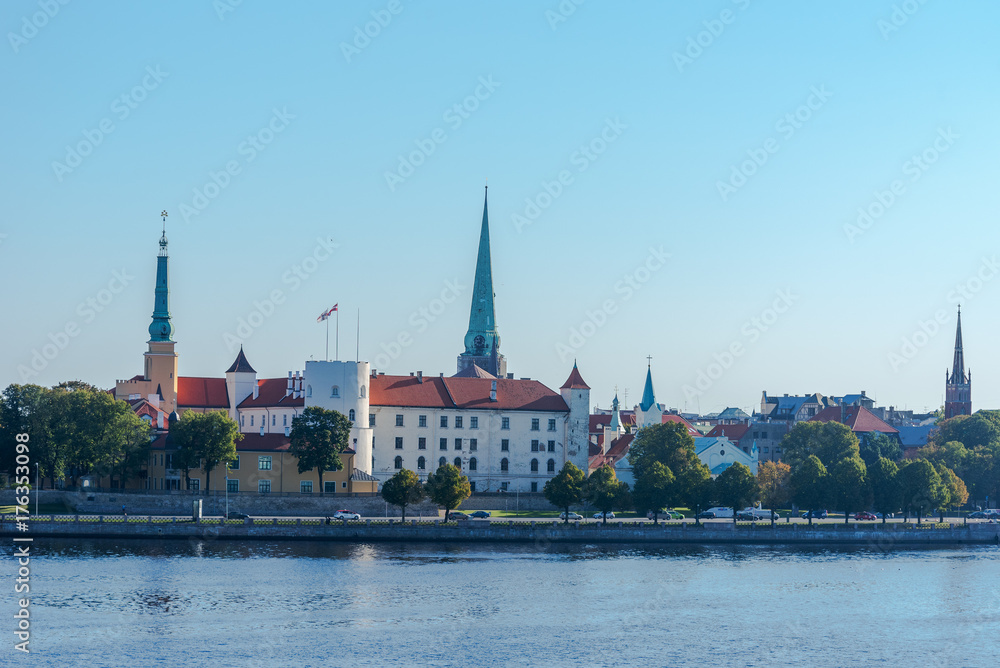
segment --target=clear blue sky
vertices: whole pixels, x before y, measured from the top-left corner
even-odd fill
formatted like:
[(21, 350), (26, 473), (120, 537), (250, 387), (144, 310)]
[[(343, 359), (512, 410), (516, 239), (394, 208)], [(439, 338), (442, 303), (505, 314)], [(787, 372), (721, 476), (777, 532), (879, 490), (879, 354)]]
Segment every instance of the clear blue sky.
[[(1000, 321), (1000, 277), (994, 277), (1000, 54), (996, 38), (1000, 9), (995, 3), (587, 2), (557, 23), (558, 3), (410, 3), (309, 3), (214, 3), (69, 3), (48, 19), (37, 2), (11, 0), (2, 5), (3, 158), (0, 176), (1, 386), (22, 381), (18, 369), (70, 324), (78, 334), (30, 381), (48, 385), (77, 377), (105, 387), (140, 372), (152, 306), (160, 209), (169, 210), (172, 313), (182, 375), (221, 376), (236, 354), (225, 338), (275, 289), (284, 301), (243, 342), (261, 376), (280, 376), (325, 353), (320, 311), (340, 303), (340, 356), (354, 356), (357, 309), (361, 308), (361, 357), (390, 373), (453, 373), (467, 325), (485, 179), (489, 179), (497, 319), (510, 371), (559, 387), (576, 357), (596, 403), (607, 407), (616, 387), (637, 402), (650, 354), (659, 401), (701, 412), (760, 404), (760, 392), (840, 394), (865, 390), (883, 404), (920, 409), (940, 406), (953, 345), (957, 285), (962, 285), (966, 358), (974, 373), (973, 407), (1000, 407), (1000, 359), (990, 352)], [(318, 248), (320, 238), (339, 246), (303, 280), (290, 273)], [(390, 185), (386, 175), (416, 150), (419, 166)], [(458, 298), (440, 310), (434, 300), (457, 281)], [(565, 186), (549, 200), (542, 185), (564, 172)], [(671, 257), (647, 275), (650, 247)], [(734, 345), (739, 352), (725, 370), (711, 365)], [(782, 290), (792, 294), (781, 314), (768, 312)], [(856, 229), (859, 206), (880, 215)], [(393, 359), (391, 342), (402, 334), (408, 343)], [(425, 328), (419, 309), (439, 310)], [(85, 301), (111, 298), (97, 313)], [(920, 330), (942, 310), (943, 323)], [(66, 156), (82, 142), (84, 157)]]

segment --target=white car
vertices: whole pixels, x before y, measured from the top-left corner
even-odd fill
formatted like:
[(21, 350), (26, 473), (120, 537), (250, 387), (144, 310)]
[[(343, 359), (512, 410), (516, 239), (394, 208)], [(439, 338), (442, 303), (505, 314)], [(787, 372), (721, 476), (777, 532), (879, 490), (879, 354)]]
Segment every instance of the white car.
[(343, 520), (360, 520), (361, 518), (360, 514), (354, 512), (346, 509), (343, 509), (336, 512), (333, 517), (334, 519)]
[[(568, 512), (568, 519), (573, 521), (578, 520), (582, 520), (583, 516), (577, 513), (573, 512)], [(567, 513), (563, 512), (565, 513), (560, 513), (559, 518), (561, 520), (567, 520)]]
[[(599, 520), (604, 519), (604, 513), (598, 512), (593, 515), (593, 518)], [(615, 519), (615, 514), (610, 511), (607, 514), (607, 519)]]

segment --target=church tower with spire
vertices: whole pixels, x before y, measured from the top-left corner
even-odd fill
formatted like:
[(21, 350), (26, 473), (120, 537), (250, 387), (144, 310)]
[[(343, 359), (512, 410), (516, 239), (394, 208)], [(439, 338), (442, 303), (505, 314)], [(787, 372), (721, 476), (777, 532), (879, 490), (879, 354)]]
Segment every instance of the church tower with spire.
[(464, 339), (465, 351), (457, 357), (457, 375), (476, 375), (475, 366), (498, 378), (506, 376), (506, 359), (499, 351), (500, 339), (496, 325), (492, 277), (488, 215), (488, 198), (484, 194), (484, 206), (481, 231), (471, 305), (469, 327)]
[(972, 411), (971, 396), (971, 371), (966, 372), (965, 367), (961, 323), (961, 311), (959, 305), (952, 372), (946, 372), (946, 386), (945, 419), (960, 415), (971, 415)]
[(647, 426), (662, 424), (663, 408), (656, 402), (651, 375), (651, 362), (648, 360), (647, 372), (641, 402), (635, 409), (636, 427), (641, 428)]

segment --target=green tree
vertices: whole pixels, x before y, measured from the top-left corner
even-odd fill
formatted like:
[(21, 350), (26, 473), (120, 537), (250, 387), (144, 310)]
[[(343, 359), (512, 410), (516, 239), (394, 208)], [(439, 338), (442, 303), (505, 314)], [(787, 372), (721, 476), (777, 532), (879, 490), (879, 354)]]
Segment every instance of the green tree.
[(658, 516), (665, 506), (672, 505), (675, 497), (675, 477), (669, 468), (659, 461), (655, 461), (650, 465), (643, 468), (643, 473), (637, 480), (632, 494), (636, 510), (640, 513), (648, 511), (653, 512), (654, 524), (658, 524)]
[(899, 477), (899, 468), (896, 462), (883, 457), (868, 468), (869, 479), (873, 497), (873, 505), (876, 511), (882, 514), (882, 523), (886, 523), (886, 516), (899, 510), (902, 505), (902, 492), (901, 481)]
[(585, 484), (585, 498), (603, 514), (603, 524), (607, 523), (607, 513), (612, 511), (615, 506), (623, 504), (628, 495), (628, 485), (617, 480), (614, 469), (606, 464), (599, 469), (591, 473)]
[(694, 513), (696, 526), (701, 525), (697, 515), (713, 505), (715, 496), (715, 483), (707, 466), (699, 461), (696, 464), (679, 473), (676, 477), (678, 489), (678, 504), (683, 504)]
[(760, 491), (757, 480), (749, 468), (739, 462), (735, 462), (721, 473), (716, 480), (716, 489), (720, 504), (733, 508), (733, 523), (737, 521), (736, 515), (739, 511), (756, 503), (760, 495)]
[(816, 455), (812, 454), (798, 467), (791, 467), (790, 482), (793, 501), (800, 507), (805, 507), (808, 511), (809, 524), (812, 525), (812, 511), (819, 508), (825, 504), (828, 498), (828, 474), (826, 468)]
[(290, 435), (290, 453), (297, 458), (299, 474), (313, 469), (317, 469), (319, 484), (318, 492), (323, 493), (323, 475), (325, 471), (339, 471), (344, 467), (339, 455), (348, 447), (352, 422), (342, 413), (311, 405), (293, 419)]
[(446, 463), (438, 468), (436, 472), (429, 475), (424, 489), (431, 501), (445, 509), (445, 522), (449, 521), (450, 511), (459, 507), (461, 503), (471, 495), (471, 487), (468, 479), (457, 467)]
[(773, 526), (776, 509), (784, 506), (789, 503), (791, 498), (790, 477), (790, 466), (782, 462), (766, 461), (758, 464), (757, 479), (761, 494), (761, 501), (763, 506), (771, 510), (772, 517), (771, 522)]
[(858, 439), (851, 429), (839, 422), (817, 422), (807, 421), (796, 424), (783, 438), (781, 444), (783, 455), (781, 460), (790, 465), (793, 472), (807, 460), (810, 455), (816, 455), (826, 468), (845, 458), (859, 456), (860, 452)]
[(628, 460), (633, 470), (634, 477), (638, 480), (642, 475), (644, 470), (656, 462), (663, 464), (676, 476), (690, 467), (700, 462), (695, 452), (694, 441), (683, 424), (672, 422), (645, 427), (639, 430), (629, 448)]
[(845, 513), (845, 525), (849, 522), (851, 512), (861, 509), (869, 504), (871, 500), (867, 478), (867, 470), (864, 462), (859, 455), (839, 460), (829, 471), (830, 490), (831, 496)]
[(405, 511), (407, 506), (421, 501), (425, 495), (423, 487), (416, 473), (407, 469), (401, 469), (382, 485), (381, 496), (387, 503), (400, 507), (403, 521), (405, 522)]
[(967, 488), (964, 482), (953, 470), (943, 465), (940, 465), (936, 467), (941, 479), (942, 486), (945, 490), (941, 497), (948, 497), (939, 500), (941, 503), (938, 509), (941, 514), (940, 521), (944, 522), (944, 512), (953, 508), (959, 507), (963, 505), (967, 502), (969, 495)]
[[(0, 399), (0, 469), (13, 476), (16, 471), (16, 452), (13, 446), (17, 433), (28, 433), (31, 462), (43, 462), (43, 458), (51, 449), (51, 414), (50, 391), (40, 386), (31, 384), (25, 385), (12, 384), (5, 388)], [(51, 460), (44, 466), (40, 467), (43, 475), (62, 466), (57, 460)], [(33, 484), (35, 480), (35, 471), (31, 470), (28, 474)], [(25, 475), (22, 470), (18, 475)]]
[(118, 486), (124, 489), (130, 479), (143, 469), (149, 458), (151, 448), (150, 425), (136, 414), (125, 401), (116, 401), (113, 406), (110, 418), (106, 423), (102, 440), (104, 449), (101, 458), (100, 466), (111, 478), (118, 477)]
[(206, 475), (205, 490), (211, 490), (210, 474), (218, 466), (235, 460), (237, 456), (235, 442), (242, 439), (238, 424), (226, 414), (220, 411), (201, 413), (187, 411), (169, 428), (173, 443), (179, 450), (174, 459), (174, 466), (184, 469), (186, 480), (189, 484), (189, 469), (201, 467)]
[(902, 456), (902, 450), (898, 439), (892, 438), (881, 432), (871, 432), (864, 435), (860, 441), (859, 448), (861, 457), (867, 467), (877, 462), (881, 456), (894, 461), (898, 461)]
[(922, 516), (940, 506), (946, 491), (942, 486), (940, 476), (932, 464), (928, 460), (918, 459), (910, 462), (900, 469), (900, 477), (903, 491), (904, 509), (911, 510), (917, 514), (918, 525), (922, 522)]
[(994, 410), (981, 410), (970, 416), (957, 416), (937, 423), (937, 430), (932, 439), (933, 443), (942, 444), (952, 440), (962, 443), (967, 449), (972, 450), (981, 447), (988, 447), (995, 451), (1000, 445), (1000, 411)]
[(584, 481), (585, 477), (583, 472), (571, 462), (567, 461), (557, 475), (544, 484), (543, 493), (546, 499), (553, 505), (564, 510), (564, 523), (568, 523), (569, 519), (570, 506), (580, 503), (583, 499)]

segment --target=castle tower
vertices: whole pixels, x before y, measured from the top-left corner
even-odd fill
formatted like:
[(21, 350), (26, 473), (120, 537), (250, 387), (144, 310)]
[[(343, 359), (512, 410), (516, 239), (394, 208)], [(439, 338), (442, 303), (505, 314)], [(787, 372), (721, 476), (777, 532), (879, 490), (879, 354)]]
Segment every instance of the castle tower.
[(661, 424), (663, 411), (656, 401), (653, 386), (651, 375), (651, 363), (648, 363), (647, 371), (641, 403), (635, 408), (636, 422), (636, 429), (653, 425)]
[(574, 361), (574, 366), (569, 376), (560, 389), (560, 394), (570, 410), (568, 421), (566, 439), (566, 459), (571, 462), (587, 475), (589, 464), (589, 429), (590, 387), (585, 383)]
[(239, 418), (237, 408), (242, 401), (252, 395), (256, 398), (259, 390), (257, 373), (247, 360), (241, 344), (240, 350), (232, 365), (226, 370), (226, 385), (230, 408), (230, 417), (238, 422)]
[(342, 413), (352, 421), (349, 445), (355, 451), (354, 466), (366, 473), (372, 473), (372, 461), (373, 429), (369, 426), (370, 400), (369, 390), (370, 366), (368, 362), (322, 361), (306, 361), (305, 366), (305, 407), (316, 406)]
[(971, 396), (971, 371), (966, 372), (964, 364), (964, 356), (961, 323), (961, 312), (959, 305), (953, 365), (950, 375), (946, 370), (946, 386), (945, 419), (960, 415), (971, 415), (972, 411)]
[(506, 359), (499, 353), (500, 339), (495, 320), (494, 296), (491, 263), (487, 197), (484, 195), (484, 209), (470, 313), (469, 327), (464, 339), (465, 351), (457, 357), (457, 373), (469, 372), (474, 364), (498, 378), (506, 377)]

